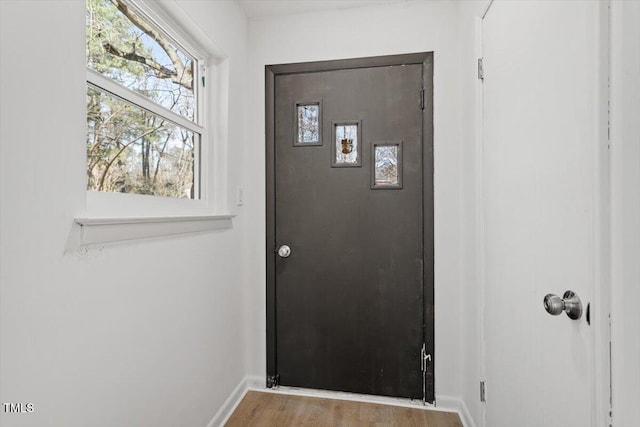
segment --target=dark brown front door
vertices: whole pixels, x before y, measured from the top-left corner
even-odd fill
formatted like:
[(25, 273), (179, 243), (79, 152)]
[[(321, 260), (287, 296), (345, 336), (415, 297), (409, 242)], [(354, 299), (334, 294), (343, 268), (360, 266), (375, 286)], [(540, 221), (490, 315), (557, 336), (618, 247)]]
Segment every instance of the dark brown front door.
[(423, 399), (426, 386), (426, 400), (433, 400), (432, 363), (422, 360), (422, 348), (432, 355), (433, 341), (429, 342), (433, 324), (432, 297), (432, 225), (424, 225), (432, 216), (431, 178), (431, 140), (423, 134), (432, 127), (423, 121), (432, 117), (424, 111), (423, 91), (427, 64), (420, 62), (399, 65), (371, 66), (279, 74), (274, 77), (273, 197), (273, 241), (268, 243), (276, 255), (267, 257), (274, 265), (270, 294), (274, 297), (274, 306), (270, 310), (271, 339), (270, 364), (281, 385)]

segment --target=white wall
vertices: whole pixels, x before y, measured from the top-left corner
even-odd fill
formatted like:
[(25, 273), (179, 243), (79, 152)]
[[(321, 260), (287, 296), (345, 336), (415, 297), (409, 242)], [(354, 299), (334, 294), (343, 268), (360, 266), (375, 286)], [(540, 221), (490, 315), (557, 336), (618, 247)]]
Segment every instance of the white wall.
[[(246, 181), (256, 184), (247, 189), (247, 223), (246, 246), (248, 253), (246, 269), (251, 299), (250, 304), (252, 315), (248, 337), (251, 348), (249, 364), (251, 374), (265, 377), (265, 235), (264, 214), (265, 210), (264, 135), (264, 65), (271, 64), (324, 60), (429, 51), (434, 51), (435, 199), (435, 376), (437, 397), (449, 396), (460, 397), (461, 359), (462, 346), (461, 323), (462, 299), (460, 277), (461, 240), (460, 219), (461, 175), (461, 148), (459, 142), (459, 98), (458, 4), (448, 1), (428, 1), (315, 13), (311, 15), (266, 18), (249, 22), (249, 56), (248, 117), (254, 118), (248, 127)], [(313, 37), (299, 38), (302, 32)]]
[(611, 139), (611, 281), (612, 285), (611, 306), (613, 427), (630, 427), (640, 425), (640, 220), (640, 2), (622, 1), (613, 1), (611, 5)]
[[(0, 1), (0, 136), (0, 237), (1, 357), (0, 402), (34, 403), (34, 414), (0, 414), (2, 426), (205, 426), (247, 372), (242, 355), (247, 353), (243, 339), (244, 295), (238, 259), (242, 253), (244, 220), (240, 209), (232, 230), (117, 245), (83, 251), (65, 252), (74, 217), (84, 215), (86, 207), (85, 140), (85, 74), (84, 31), (85, 9), (83, 1)], [(232, 144), (222, 153), (234, 167), (224, 178), (233, 189), (241, 177), (244, 134), (244, 93), (247, 21), (234, 1), (194, 2), (180, 0), (180, 6), (228, 57), (229, 74), (228, 137)]]

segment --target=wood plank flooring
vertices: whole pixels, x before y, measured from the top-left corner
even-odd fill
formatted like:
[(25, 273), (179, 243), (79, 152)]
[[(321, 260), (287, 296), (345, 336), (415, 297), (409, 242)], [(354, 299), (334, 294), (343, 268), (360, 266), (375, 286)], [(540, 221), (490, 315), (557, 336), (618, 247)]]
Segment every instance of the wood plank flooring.
[(463, 427), (457, 414), (445, 412), (378, 404), (322, 398), (297, 396), (253, 391), (249, 390), (226, 424), (227, 427), (251, 427), (322, 426), (368, 426), (373, 427), (390, 426)]

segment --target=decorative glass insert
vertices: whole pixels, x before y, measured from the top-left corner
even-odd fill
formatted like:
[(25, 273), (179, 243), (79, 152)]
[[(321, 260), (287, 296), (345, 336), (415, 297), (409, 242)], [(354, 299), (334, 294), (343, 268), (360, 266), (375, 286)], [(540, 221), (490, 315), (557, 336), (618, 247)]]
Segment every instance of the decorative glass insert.
[(381, 188), (402, 188), (402, 142), (385, 142), (383, 143), (373, 143), (373, 150), (372, 177), (372, 188), (376, 189)]
[(361, 166), (361, 149), (359, 136), (360, 132), (360, 121), (348, 121), (344, 122), (332, 122), (333, 132), (333, 152), (332, 167), (357, 167)]
[(296, 125), (296, 134), (294, 142), (294, 145), (322, 145), (321, 138), (321, 109), (320, 102), (314, 102), (312, 103), (296, 103), (295, 111), (296, 115), (295, 121)]

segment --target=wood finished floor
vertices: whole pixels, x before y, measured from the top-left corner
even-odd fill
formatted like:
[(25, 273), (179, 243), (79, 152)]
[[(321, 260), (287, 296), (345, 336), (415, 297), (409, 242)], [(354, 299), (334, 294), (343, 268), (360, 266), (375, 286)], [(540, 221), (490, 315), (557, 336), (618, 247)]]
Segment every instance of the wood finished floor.
[(227, 427), (236, 427), (255, 426), (259, 427), (314, 426), (396, 426), (459, 427), (463, 426), (457, 414), (452, 413), (394, 406), (342, 400), (288, 395), (253, 391), (249, 390), (226, 424)]

